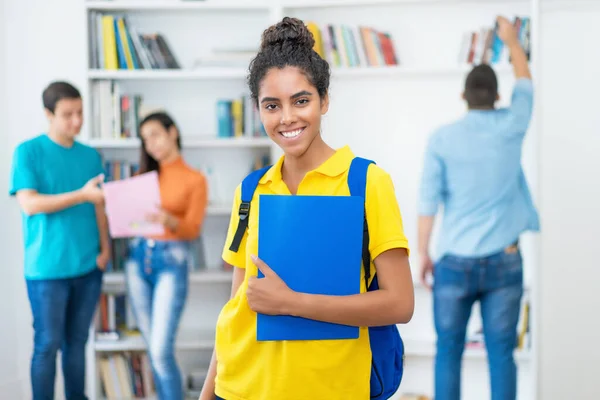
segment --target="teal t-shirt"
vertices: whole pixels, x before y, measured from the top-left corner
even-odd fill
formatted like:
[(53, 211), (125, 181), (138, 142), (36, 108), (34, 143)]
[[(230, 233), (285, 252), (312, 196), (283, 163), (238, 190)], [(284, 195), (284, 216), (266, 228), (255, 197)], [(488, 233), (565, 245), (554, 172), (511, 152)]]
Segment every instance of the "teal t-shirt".
[[(100, 250), (100, 242), (94, 204), (84, 203), (53, 213), (28, 216), (22, 212), (24, 246), (25, 250), (25, 266), (24, 271), (26, 279), (45, 279), (68, 278), (83, 275), (96, 268), (96, 258)], [(90, 179), (103, 172), (102, 160), (98, 152), (94, 149), (77, 142), (69, 148), (60, 145), (51, 140), (45, 133), (18, 145), (13, 155), (9, 194), (13, 196), (21, 189), (32, 189), (41, 194), (61, 194), (79, 189)]]

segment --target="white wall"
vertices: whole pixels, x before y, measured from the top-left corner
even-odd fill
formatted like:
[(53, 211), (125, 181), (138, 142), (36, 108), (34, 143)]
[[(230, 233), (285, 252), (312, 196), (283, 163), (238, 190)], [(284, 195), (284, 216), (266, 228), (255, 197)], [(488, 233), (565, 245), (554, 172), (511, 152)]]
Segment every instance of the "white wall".
[(600, 236), (600, 157), (600, 119), (597, 96), (600, 91), (600, 77), (598, 73), (599, 53), (590, 49), (588, 38), (600, 38), (600, 7), (590, 5), (577, 7), (547, 7), (543, 13), (542, 27), (541, 96), (540, 119), (543, 131), (541, 138), (541, 214), (542, 220), (540, 286), (541, 292), (537, 326), (541, 349), (539, 356), (539, 388), (540, 400), (600, 399), (600, 381), (598, 377), (600, 361), (600, 348), (597, 341), (600, 325), (599, 314), (600, 304), (598, 293), (600, 278), (597, 241)]
[[(0, 399), (20, 399), (21, 379), (17, 366), (19, 362), (17, 318), (18, 309), (12, 300), (19, 290), (15, 284), (19, 275), (19, 259), (13, 254), (8, 255), (6, 250), (12, 248), (8, 245), (14, 242), (13, 238), (16, 232), (21, 232), (13, 222), (14, 218), (5, 221), (5, 212), (2, 216), (3, 222), (0, 226), (0, 241), (3, 245), (2, 250), (4, 260), (3, 265), (2, 279), (0, 279), (0, 292), (3, 296), (0, 300), (0, 318), (3, 327), (0, 331), (0, 352), (2, 359), (0, 366)], [(0, 1), (0, 111), (0, 130), (2, 137), (6, 137), (8, 123), (6, 110), (8, 97), (6, 89), (7, 81), (6, 68), (7, 50), (6, 45), (8, 32), (5, 28), (5, 9), (4, 2)], [(8, 173), (10, 154), (12, 146), (0, 146), (0, 210), (11, 208), (7, 197), (8, 185)]]
[[(9, 173), (12, 150), (18, 142), (38, 134), (46, 128), (41, 99), (42, 90), (51, 80), (65, 79), (83, 88), (85, 68), (85, 48), (83, 6), (81, 0), (55, 0), (51, 1), (37, 0), (23, 1), (14, 0), (4, 2), (5, 14), (3, 26), (5, 34), (11, 33), (10, 40), (5, 40), (5, 73), (1, 75), (6, 81), (6, 90), (0, 91), (7, 94), (7, 101), (1, 109), (8, 120), (2, 137), (9, 145), (0, 146), (3, 150), (1, 162), (2, 195), (8, 192), (6, 181)], [(29, 363), (33, 340), (31, 325), (31, 314), (22, 276), (23, 269), (20, 218), (14, 199), (8, 199), (5, 194), (2, 201), (2, 232), (0, 249), (2, 255), (4, 272), (0, 284), (3, 300), (0, 304), (7, 305), (14, 314), (8, 326), (16, 326), (12, 334), (19, 336), (17, 345), (12, 341), (0, 341), (0, 354), (4, 357), (0, 366), (0, 384), (6, 376), (3, 372), (5, 367), (12, 374), (18, 372), (22, 392), (21, 396), (4, 397), (0, 391), (0, 398), (21, 399), (31, 398), (29, 383)], [(18, 362), (4, 363), (5, 354), (18, 356)], [(6, 273), (11, 279), (4, 279)], [(6, 335), (4, 328), (0, 335)], [(60, 382), (56, 390), (60, 392)]]

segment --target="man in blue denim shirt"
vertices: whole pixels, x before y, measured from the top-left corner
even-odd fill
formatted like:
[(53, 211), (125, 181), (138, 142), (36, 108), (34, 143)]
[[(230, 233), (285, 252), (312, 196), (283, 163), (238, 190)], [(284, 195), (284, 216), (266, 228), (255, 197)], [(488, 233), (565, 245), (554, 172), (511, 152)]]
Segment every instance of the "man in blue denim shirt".
[[(461, 364), (467, 326), (473, 303), (480, 300), (484, 334), (490, 365), (492, 400), (514, 400), (516, 396), (516, 366), (512, 354), (517, 342), (517, 326), (523, 287), (522, 261), (517, 239), (523, 231), (539, 229), (538, 216), (532, 201), (521, 164), (523, 140), (531, 118), (533, 103), (533, 87), (525, 53), (519, 43), (515, 29), (507, 19), (500, 17), (498, 21), (498, 34), (510, 52), (516, 79), (510, 107), (497, 110), (494, 105), (498, 98), (495, 72), (487, 65), (478, 65), (467, 76), (464, 94), (469, 110), (465, 118), (440, 128), (431, 136), (426, 150), (420, 191), (419, 214), (419, 250), (421, 262), (421, 279), (427, 287), (427, 277), (433, 273), (434, 318), (437, 335), (437, 349), (435, 363), (435, 400), (460, 400)], [(434, 267), (429, 251), (430, 237), (439, 205), (443, 205), (443, 221), (437, 250), (439, 259)]]

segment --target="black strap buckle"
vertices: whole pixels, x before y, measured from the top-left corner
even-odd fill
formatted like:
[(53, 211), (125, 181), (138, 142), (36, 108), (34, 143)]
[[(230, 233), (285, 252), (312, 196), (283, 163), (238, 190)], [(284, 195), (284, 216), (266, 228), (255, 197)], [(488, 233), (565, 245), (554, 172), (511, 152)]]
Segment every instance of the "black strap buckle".
[(240, 206), (239, 207), (238, 213), (241, 220), (245, 220), (248, 217), (250, 209), (250, 203), (248, 202), (241, 202)]

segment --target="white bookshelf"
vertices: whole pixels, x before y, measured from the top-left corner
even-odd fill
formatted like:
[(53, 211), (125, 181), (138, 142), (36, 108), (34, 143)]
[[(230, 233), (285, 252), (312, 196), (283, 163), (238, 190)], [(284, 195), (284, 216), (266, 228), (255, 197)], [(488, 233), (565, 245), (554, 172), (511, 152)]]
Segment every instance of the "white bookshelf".
[(112, 11), (137, 11), (141, 10), (150, 11), (228, 11), (252, 11), (257, 10), (266, 12), (270, 10), (269, 5), (265, 2), (231, 1), (191, 1), (169, 0), (152, 0), (148, 1), (138, 0), (129, 1), (125, 0), (117, 0), (115, 1), (86, 1), (86, 8), (89, 10)]
[[(149, 103), (162, 105), (171, 113), (181, 129), (185, 156), (191, 163), (214, 163), (219, 200), (209, 206), (203, 233), (209, 234), (210, 265), (217, 265), (230, 215), (233, 190), (247, 172), (250, 161), (258, 154), (269, 152), (274, 159), (280, 152), (265, 138), (220, 139), (216, 137), (214, 104), (217, 97), (235, 97), (246, 89), (246, 67), (198, 67), (194, 59), (214, 47), (257, 47), (263, 30), (284, 16), (294, 16), (319, 23), (366, 25), (391, 33), (400, 66), (332, 68), (330, 109), (323, 123), (323, 136), (334, 147), (349, 144), (355, 153), (374, 160), (392, 175), (412, 252), (413, 278), (417, 278), (418, 258), (416, 249), (416, 207), (422, 155), (428, 135), (438, 126), (460, 117), (466, 109), (461, 97), (464, 78), (471, 67), (457, 60), (463, 33), (492, 24), (496, 15), (526, 15), (532, 17), (532, 59), (536, 62), (538, 53), (537, 32), (538, 0), (272, 0), (266, 1), (216, 0), (194, 1), (169, 0), (85, 1), (86, 16), (93, 11), (128, 15), (141, 32), (162, 32), (183, 68), (175, 70), (120, 70), (110, 71), (86, 68), (85, 74), (89, 83), (101, 80), (113, 80), (129, 91), (142, 93)], [(195, 355), (212, 347), (215, 317), (229, 295), (230, 272), (207, 270), (190, 274), (190, 297), (177, 342), (178, 355), (183, 361), (182, 372), (203, 367), (197, 361), (207, 362), (207, 357)], [(435, 341), (430, 293), (417, 283), (415, 290), (417, 308), (412, 323), (400, 327), (406, 346), (406, 371), (400, 392), (414, 392), (432, 396)], [(484, 349), (466, 349), (463, 364), (463, 399), (474, 400), (489, 397), (486, 357)], [(96, 355), (117, 350), (144, 350), (142, 338), (128, 338), (113, 345), (95, 342), (92, 337), (88, 352), (88, 380), (90, 400), (96, 400), (101, 393), (94, 365)], [(519, 375), (519, 400), (536, 400), (536, 337), (533, 331), (533, 349), (516, 352)], [(140, 143), (137, 139), (90, 139), (84, 140), (108, 156), (137, 160)], [(537, 253), (535, 239), (526, 237), (523, 244), (526, 267), (526, 291), (532, 300), (531, 318), (535, 319)], [(536, 199), (537, 177), (536, 123), (534, 117), (524, 151), (525, 168)], [(493, 66), (498, 76), (502, 106), (509, 102), (513, 81), (511, 66), (505, 63)], [(105, 287), (122, 287), (125, 283), (123, 274), (106, 274)], [(473, 310), (470, 326), (478, 323), (478, 311)], [(86, 118), (90, 118), (91, 110), (86, 108)], [(532, 64), (534, 78), (537, 68)]]
[[(95, 70), (88, 70), (88, 79), (106, 79), (123, 81), (128, 80), (196, 80), (219, 79), (246, 79), (247, 71), (243, 69), (231, 68), (199, 68), (201, 69), (183, 70), (119, 70), (115, 71)], [(441, 67), (434, 68), (424, 67), (413, 67), (391, 66), (362, 68), (358, 67), (332, 68), (332, 78), (345, 77), (389, 77), (410, 78), (416, 76), (462, 75), (468, 72), (469, 65)], [(510, 65), (501, 65), (496, 67), (497, 74), (512, 74), (512, 69)]]
[[(217, 138), (210, 136), (193, 136), (183, 138), (185, 148), (198, 149), (216, 149), (239, 148), (264, 148), (269, 149), (272, 144), (269, 138)], [(85, 143), (99, 149), (134, 149), (139, 150), (141, 143), (138, 138), (128, 138), (124, 139), (87, 139)]]
[[(214, 333), (207, 331), (206, 332), (196, 331), (190, 332), (182, 331), (178, 334), (176, 348), (179, 350), (208, 350), (212, 349), (214, 338)], [(131, 351), (145, 351), (145, 344), (141, 335), (126, 336), (116, 341), (100, 340), (95, 341), (94, 347), (96, 352), (108, 352)]]
[[(215, 267), (204, 270), (191, 272), (189, 277), (192, 284), (228, 283), (230, 283), (232, 279), (232, 272), (228, 271), (220, 270)], [(120, 286), (125, 284), (125, 277), (123, 273), (117, 272), (106, 272), (103, 278), (104, 284), (110, 286), (116, 285)]]

